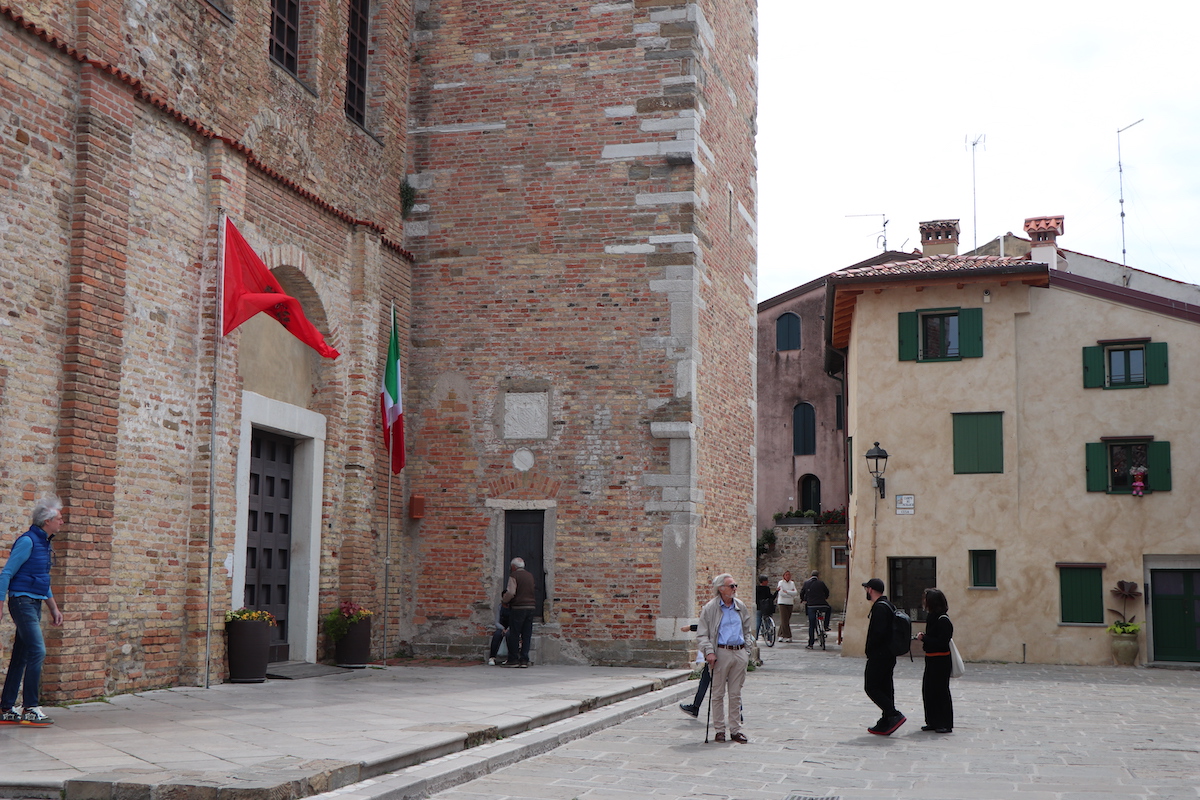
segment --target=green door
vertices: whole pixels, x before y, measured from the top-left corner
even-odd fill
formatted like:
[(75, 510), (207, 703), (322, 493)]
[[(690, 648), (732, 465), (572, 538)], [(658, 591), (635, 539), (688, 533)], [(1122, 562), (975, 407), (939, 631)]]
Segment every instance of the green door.
[(1200, 570), (1151, 570), (1151, 598), (1154, 624), (1153, 629), (1154, 661), (1167, 661), (1200, 662)]

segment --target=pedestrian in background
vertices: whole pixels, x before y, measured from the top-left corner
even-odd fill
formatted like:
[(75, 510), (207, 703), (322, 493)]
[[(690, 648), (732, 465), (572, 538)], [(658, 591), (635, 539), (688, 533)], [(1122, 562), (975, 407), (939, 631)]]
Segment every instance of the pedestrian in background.
[[(41, 627), (42, 603), (50, 609), (52, 626), (62, 626), (63, 617), (54, 599), (50, 585), (50, 570), (53, 562), (51, 542), (64, 523), (61, 500), (51, 496), (40, 500), (34, 505), (30, 529), (17, 538), (13, 545), (7, 562), (0, 574), (0, 598), (8, 597), (8, 608), (16, 628), (8, 669), (0, 698), (0, 724), (17, 724), (38, 727), (50, 726), (54, 721), (44, 714), (40, 706), (40, 681), (46, 653)], [(19, 713), (14, 708), (19, 690), (22, 690), (23, 707)], [(4, 614), (0, 605), (0, 620)]]
[(792, 579), (790, 570), (786, 570), (777, 586), (777, 602), (780, 615), (779, 636), (780, 641), (792, 642), (792, 632), (790, 626), (790, 621), (792, 614), (794, 601), (798, 594), (796, 586)]
[[(703, 704), (707, 692), (711, 683), (711, 670), (709, 669), (702, 650), (698, 648), (695, 662), (700, 670), (700, 676), (696, 693), (691, 704), (680, 703), (680, 709), (694, 718), (698, 717), (698, 713)], [(681, 632), (694, 631), (698, 628), (697, 623), (681, 627)]]
[(489, 648), (488, 666), (495, 666), (501, 643), (506, 639), (510, 625), (510, 610), (507, 604), (501, 602), (494, 625), (494, 629)]
[[(729, 741), (746, 744), (749, 740), (741, 731), (741, 694), (746, 675), (749, 656), (747, 646), (752, 639), (752, 619), (748, 607), (735, 596), (737, 585), (731, 574), (725, 573), (714, 577), (713, 586), (716, 596), (701, 609), (697, 631), (697, 642), (712, 673), (711, 701), (716, 742), (725, 742), (728, 729)], [(728, 712), (725, 706), (728, 697)]]
[(879, 735), (890, 735), (906, 721), (906, 717), (897, 710), (895, 705), (893, 676), (896, 660), (891, 648), (894, 608), (884, 593), (885, 585), (879, 578), (873, 578), (863, 583), (868, 601), (872, 603), (865, 645), (866, 664), (864, 674), (864, 689), (869, 698), (881, 709), (882, 715), (876, 724), (868, 728), (869, 732)]
[(510, 577), (501, 601), (509, 604), (509, 628), (507, 636), (508, 658), (503, 666), (527, 668), (530, 664), (529, 656), (533, 626), (533, 619), (536, 608), (535, 582), (532, 574), (525, 569), (525, 561), (520, 557), (514, 557), (510, 563)]
[(769, 578), (765, 575), (760, 575), (756, 589), (756, 638), (761, 637), (764, 617), (770, 617), (774, 612), (774, 594), (769, 585)]
[(943, 592), (936, 588), (926, 588), (923, 594), (923, 605), (927, 611), (926, 630), (917, 634), (925, 654), (925, 664), (922, 687), (925, 721), (922, 731), (934, 731), (938, 733), (951, 733), (953, 729), (953, 707), (950, 689), (951, 663), (950, 644), (953, 634), (953, 625), (948, 615), (948, 602)]

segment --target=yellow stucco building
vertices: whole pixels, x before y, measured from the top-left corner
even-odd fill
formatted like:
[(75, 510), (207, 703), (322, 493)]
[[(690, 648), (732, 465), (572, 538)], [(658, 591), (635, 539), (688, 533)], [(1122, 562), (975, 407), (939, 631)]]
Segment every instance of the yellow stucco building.
[[(851, 569), (845, 653), (861, 656), (868, 604), (858, 586), (872, 576), (885, 580), (888, 596), (919, 619), (921, 590), (935, 585), (947, 593), (958, 646), (968, 660), (1101, 665), (1111, 663), (1109, 626), (1123, 602), (1110, 592), (1118, 581), (1136, 581), (1146, 594), (1128, 601), (1123, 613), (1141, 623), (1139, 662), (1200, 662), (1200, 499), (1194, 489), (1200, 451), (1196, 411), (1200, 390), (1200, 303), (1188, 302), (1196, 288), (1137, 272), (1139, 290), (1128, 288), (1133, 271), (1114, 264), (1076, 269), (1056, 243), (1062, 217), (1026, 220), (1033, 247), (1028, 256), (960, 256), (949, 253), (835, 273), (829, 277), (826, 322), (833, 363), (845, 361), (848, 455), (852, 470), (850, 499)], [(882, 495), (874, 485), (864, 454), (877, 442), (888, 454)]]

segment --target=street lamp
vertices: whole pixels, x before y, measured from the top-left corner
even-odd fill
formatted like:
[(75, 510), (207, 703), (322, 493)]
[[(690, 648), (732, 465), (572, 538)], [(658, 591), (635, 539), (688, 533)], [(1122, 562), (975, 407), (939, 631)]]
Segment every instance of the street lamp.
[(885, 482), (883, 476), (885, 470), (888, 457), (888, 453), (879, 446), (879, 442), (875, 442), (873, 447), (865, 454), (865, 458), (868, 460), (870, 474), (873, 476), (874, 485), (879, 489), (879, 498), (885, 498)]

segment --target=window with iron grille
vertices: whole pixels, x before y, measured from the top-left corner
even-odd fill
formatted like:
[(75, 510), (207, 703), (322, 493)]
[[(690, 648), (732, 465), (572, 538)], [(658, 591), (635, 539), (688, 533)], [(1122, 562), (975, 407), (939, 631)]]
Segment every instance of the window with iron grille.
[(273, 61), (293, 75), (298, 76), (299, 40), (299, 0), (272, 0), (272, 30), (270, 48), (270, 56)]
[(368, 46), (368, 33), (370, 9), (370, 0), (351, 0), (349, 8), (347, 53), (346, 60), (346, 92), (345, 109), (347, 117), (360, 125), (365, 125)]

